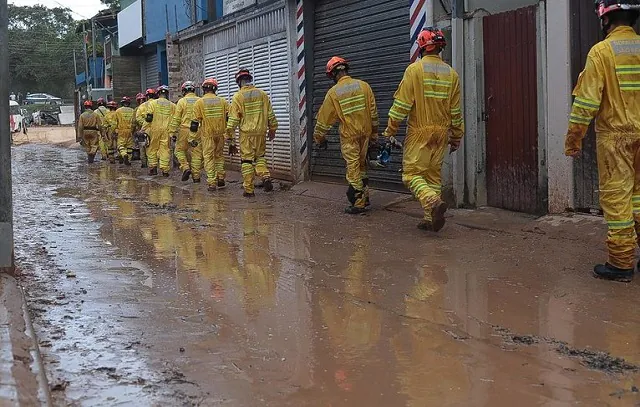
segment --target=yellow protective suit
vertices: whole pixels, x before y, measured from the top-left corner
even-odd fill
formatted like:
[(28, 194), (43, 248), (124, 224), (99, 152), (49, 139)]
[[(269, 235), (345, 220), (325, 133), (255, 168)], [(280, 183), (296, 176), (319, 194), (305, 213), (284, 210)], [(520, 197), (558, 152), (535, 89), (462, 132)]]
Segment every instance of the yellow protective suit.
[[(139, 132), (146, 133), (146, 129), (148, 124), (144, 119), (146, 116), (146, 108), (147, 100), (135, 108), (134, 113), (134, 139), (136, 133)], [(147, 164), (146, 147), (147, 149), (146, 143), (136, 142), (138, 148), (140, 153), (140, 159), (142, 163), (143, 169)]]
[(105, 115), (105, 120), (104, 131), (108, 148), (108, 155), (111, 162), (114, 162), (117, 150), (117, 140), (115, 110), (108, 110)]
[(191, 139), (198, 141), (201, 145), (204, 161), (204, 166), (207, 176), (207, 181), (209, 185), (216, 185), (218, 180), (225, 180), (224, 159), (223, 154), (228, 111), (229, 107), (227, 101), (223, 98), (218, 96), (213, 93), (207, 93), (194, 104), (194, 120), (200, 123), (199, 132), (191, 134)]
[[(103, 131), (99, 140), (99, 147), (101, 154), (102, 161), (108, 159), (109, 155), (109, 147), (108, 140), (103, 128)], [(108, 110), (105, 106), (100, 106), (94, 110), (100, 117), (104, 124)]]
[(427, 55), (410, 65), (406, 70), (402, 80), (394, 96), (394, 102), (389, 112), (388, 126), (384, 133), (385, 137), (396, 136), (400, 123), (407, 117), (407, 133), (404, 144), (403, 165), (403, 182), (420, 202), (425, 212), (424, 218), (427, 223), (432, 221), (432, 208), (441, 201), (441, 171), (446, 147), (450, 140), (458, 142), (462, 139), (464, 132), (464, 124), (460, 102), (460, 87), (458, 74), (437, 55)]
[(605, 40), (595, 45), (588, 54), (585, 69), (581, 74), (573, 94), (575, 96), (565, 146), (565, 153), (572, 156), (582, 149), (582, 142), (592, 118), (596, 117), (597, 151), (599, 176), (600, 202), (608, 227), (607, 245), (609, 252), (609, 264), (622, 269), (633, 269), (636, 240), (640, 230), (640, 38), (631, 27), (618, 27), (611, 32)]
[[(188, 93), (177, 102), (174, 114), (169, 127), (169, 134), (172, 135), (178, 132), (175, 148), (175, 157), (179, 160), (181, 171), (191, 170), (193, 179), (200, 179), (200, 174), (202, 167), (202, 148), (199, 144), (196, 148), (189, 146), (190, 128), (190, 123), (194, 120), (193, 109), (196, 102), (199, 98), (195, 93)], [(191, 159), (190, 163), (186, 154), (190, 151)]]
[(102, 121), (99, 115), (90, 109), (86, 109), (79, 117), (77, 131), (83, 141), (84, 147), (91, 161), (97, 152), (99, 147), (99, 141), (102, 131)]
[(366, 82), (352, 78), (344, 75), (328, 92), (317, 116), (317, 120), (314, 132), (314, 142), (319, 143), (324, 141), (328, 132), (336, 121), (340, 122), (340, 139), (342, 155), (346, 163), (346, 178), (349, 184), (347, 196), (352, 206), (359, 208), (365, 208), (369, 193), (366, 167), (368, 147), (371, 140), (376, 141), (378, 134), (378, 114), (374, 94), (370, 87)]
[(147, 151), (148, 164), (150, 169), (157, 168), (159, 163), (159, 167), (164, 173), (168, 173), (171, 169), (170, 164), (169, 132), (168, 131), (169, 124), (175, 112), (176, 105), (165, 98), (161, 98), (149, 101), (147, 107), (147, 114), (153, 115), (153, 119), (148, 128), (148, 132), (150, 139), (150, 145)]
[(123, 106), (116, 110), (115, 116), (116, 130), (118, 135), (117, 142), (118, 150), (122, 158), (127, 158), (131, 161), (134, 144), (133, 135), (133, 129), (135, 124), (134, 111), (135, 110), (130, 107)]
[(227, 137), (232, 138), (236, 127), (239, 127), (240, 141), (241, 169), (243, 180), (243, 186), (246, 193), (254, 193), (254, 178), (256, 174), (264, 180), (271, 177), (265, 156), (266, 148), (266, 135), (267, 131), (275, 133), (278, 127), (278, 123), (269, 98), (266, 93), (253, 85), (246, 85), (233, 95), (227, 126)]

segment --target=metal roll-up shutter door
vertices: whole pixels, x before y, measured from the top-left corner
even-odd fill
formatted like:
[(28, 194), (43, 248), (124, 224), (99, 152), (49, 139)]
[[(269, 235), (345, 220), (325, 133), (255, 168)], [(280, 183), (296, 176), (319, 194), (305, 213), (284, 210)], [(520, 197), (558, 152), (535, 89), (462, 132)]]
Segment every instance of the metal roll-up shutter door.
[[(327, 92), (334, 83), (327, 78), (325, 72), (326, 62), (334, 55), (345, 57), (351, 64), (350, 74), (355, 78), (363, 80), (369, 83), (375, 93), (380, 120), (380, 133), (386, 127), (389, 110), (393, 102), (393, 95), (409, 63), (410, 47), (409, 0), (321, 0), (316, 3), (313, 78), (313, 100), (314, 118), (317, 113)], [(325, 151), (313, 151), (311, 171), (314, 177), (345, 178), (345, 163), (341, 156), (338, 132), (336, 125), (329, 135), (329, 148)], [(372, 181), (392, 186), (401, 183), (401, 153), (395, 152), (392, 157), (392, 163), (384, 170), (370, 170), (369, 174)], [(404, 139), (405, 129), (403, 124), (399, 134), (399, 139)]]
[(160, 85), (159, 80), (159, 69), (158, 58), (157, 54), (151, 54), (145, 58), (145, 88), (155, 88)]
[(267, 141), (266, 157), (270, 168), (278, 177), (291, 178), (291, 142), (289, 74), (289, 55), (288, 42), (286, 38), (271, 40), (263, 43), (244, 48), (240, 45), (238, 65), (250, 69), (254, 77), (254, 84), (269, 94), (274, 112), (278, 121), (278, 128), (275, 141)]
[[(226, 99), (230, 104), (234, 93), (238, 90), (234, 77), (238, 69), (238, 56), (237, 49), (234, 48), (210, 54), (205, 56), (204, 66), (205, 70), (205, 78), (215, 78), (218, 82), (219, 86), (217, 94)], [(240, 165), (240, 160), (239, 156), (231, 157), (228, 154), (228, 146), (225, 145), (225, 160), (229, 163)], [(240, 143), (239, 142), (236, 135), (236, 143)]]

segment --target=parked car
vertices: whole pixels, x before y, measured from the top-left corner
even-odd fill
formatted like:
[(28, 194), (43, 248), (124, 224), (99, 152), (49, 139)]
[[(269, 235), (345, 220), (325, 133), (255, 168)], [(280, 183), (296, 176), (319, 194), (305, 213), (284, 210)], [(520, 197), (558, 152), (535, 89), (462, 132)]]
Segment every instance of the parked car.
[(31, 94), (27, 94), (25, 101), (26, 104), (54, 104), (59, 105), (63, 103), (62, 99), (51, 95), (46, 93), (35, 93)]

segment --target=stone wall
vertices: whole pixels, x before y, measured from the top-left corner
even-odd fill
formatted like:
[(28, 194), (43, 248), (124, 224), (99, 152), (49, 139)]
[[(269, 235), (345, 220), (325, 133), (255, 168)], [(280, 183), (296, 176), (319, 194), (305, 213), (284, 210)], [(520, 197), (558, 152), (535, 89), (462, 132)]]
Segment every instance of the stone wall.
[(193, 81), (199, 87), (204, 80), (204, 69), (203, 40), (202, 36), (197, 36), (178, 42), (172, 42), (170, 38), (167, 38), (167, 55), (169, 79), (169, 86), (172, 93), (172, 99), (176, 99), (181, 94), (180, 87), (183, 82), (189, 80)]

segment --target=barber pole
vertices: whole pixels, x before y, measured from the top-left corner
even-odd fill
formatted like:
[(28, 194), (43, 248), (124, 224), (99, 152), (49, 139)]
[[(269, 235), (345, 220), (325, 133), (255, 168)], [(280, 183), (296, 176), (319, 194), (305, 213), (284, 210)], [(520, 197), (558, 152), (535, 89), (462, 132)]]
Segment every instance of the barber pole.
[(297, 0), (296, 20), (297, 30), (297, 81), (299, 88), (299, 102), (300, 132), (300, 166), (303, 180), (305, 174), (308, 160), (307, 123), (307, 104), (306, 100), (305, 59), (304, 29), (303, 10), (303, 0)]
[(419, 56), (419, 49), (416, 42), (418, 35), (425, 26), (427, 17), (427, 0), (410, 0), (410, 35), (411, 45), (410, 58), (411, 62), (415, 62)]

